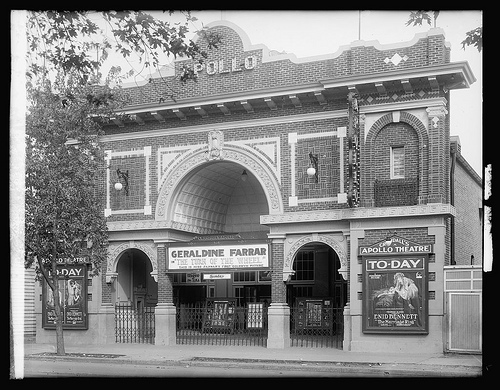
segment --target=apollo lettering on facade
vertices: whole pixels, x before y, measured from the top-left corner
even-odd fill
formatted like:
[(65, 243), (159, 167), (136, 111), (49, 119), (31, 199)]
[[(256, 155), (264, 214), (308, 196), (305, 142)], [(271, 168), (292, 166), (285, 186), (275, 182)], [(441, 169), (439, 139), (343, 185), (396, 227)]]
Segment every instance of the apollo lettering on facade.
[(195, 75), (204, 71), (209, 75), (221, 74), (230, 73), (235, 73), (240, 72), (246, 70), (251, 70), (255, 68), (257, 64), (257, 57), (253, 55), (246, 57), (242, 60), (235, 58), (229, 60), (225, 59), (213, 60), (207, 61), (205, 65), (205, 63), (196, 63), (193, 68)]

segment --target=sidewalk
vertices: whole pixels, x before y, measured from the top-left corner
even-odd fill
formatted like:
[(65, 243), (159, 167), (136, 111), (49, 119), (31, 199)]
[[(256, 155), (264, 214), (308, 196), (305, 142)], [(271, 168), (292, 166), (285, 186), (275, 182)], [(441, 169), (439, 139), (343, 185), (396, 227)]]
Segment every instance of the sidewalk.
[(261, 347), (239, 346), (187, 345), (163, 346), (147, 344), (116, 344), (100, 345), (65, 345), (67, 356), (61, 357), (52, 355), (55, 351), (55, 344), (25, 344), (24, 354), (26, 359), (46, 359), (47, 355), (60, 359), (93, 359), (98, 360), (111, 359), (115, 362), (135, 364), (174, 365), (182, 364), (199, 365), (226, 365), (257, 364), (262, 366), (277, 365), (287, 366), (296, 365), (313, 369), (324, 369), (326, 365), (362, 370), (390, 370), (394, 371), (435, 373), (436, 375), (457, 376), (481, 376), (482, 370), (482, 356), (467, 354), (393, 354), (383, 353), (347, 352), (340, 350), (328, 348), (304, 348), (292, 347), (284, 349), (269, 349)]

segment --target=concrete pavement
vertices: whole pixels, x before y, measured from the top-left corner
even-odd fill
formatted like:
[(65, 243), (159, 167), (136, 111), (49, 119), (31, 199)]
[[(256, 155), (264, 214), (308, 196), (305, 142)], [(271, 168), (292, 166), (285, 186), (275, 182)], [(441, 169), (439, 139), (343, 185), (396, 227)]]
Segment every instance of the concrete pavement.
[(59, 359), (93, 359), (98, 360), (111, 359), (115, 362), (141, 364), (172, 365), (188, 364), (193, 365), (226, 365), (293, 366), (300, 366), (306, 369), (323, 369), (327, 366), (348, 369), (369, 374), (375, 370), (398, 371), (400, 375), (421, 373), (439, 376), (482, 376), (482, 356), (471, 354), (399, 354), (350, 352), (329, 348), (304, 348), (292, 347), (284, 349), (269, 349), (261, 347), (206, 345), (184, 345), (166, 346), (143, 344), (69, 345), (65, 345), (67, 355), (63, 357), (55, 356), (55, 344), (28, 344), (24, 344), (24, 354), (26, 359), (45, 359), (49, 357)]

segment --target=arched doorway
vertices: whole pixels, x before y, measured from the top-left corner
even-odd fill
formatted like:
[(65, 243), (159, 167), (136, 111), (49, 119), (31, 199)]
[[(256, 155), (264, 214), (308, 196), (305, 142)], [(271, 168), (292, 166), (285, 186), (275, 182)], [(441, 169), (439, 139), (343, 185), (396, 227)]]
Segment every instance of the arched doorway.
[(116, 265), (116, 270), (117, 276), (115, 281), (113, 294), (115, 303), (123, 305), (127, 304), (136, 309), (140, 310), (145, 307), (155, 307), (158, 301), (158, 284), (151, 275), (153, 268), (150, 260), (144, 252), (135, 248), (130, 248), (121, 253)]
[(317, 346), (341, 348), (343, 339), (343, 309), (347, 300), (347, 283), (339, 272), (341, 265), (339, 257), (333, 248), (321, 242), (312, 242), (302, 246), (296, 253), (292, 265), (293, 272), (287, 283), (287, 302), (291, 309), (290, 322), (291, 346)]

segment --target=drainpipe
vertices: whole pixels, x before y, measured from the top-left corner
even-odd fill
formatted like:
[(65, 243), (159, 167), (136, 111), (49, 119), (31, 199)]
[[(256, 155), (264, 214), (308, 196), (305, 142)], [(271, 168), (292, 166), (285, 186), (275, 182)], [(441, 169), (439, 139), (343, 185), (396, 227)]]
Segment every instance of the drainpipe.
[[(450, 168), (450, 203), (453, 207), (455, 205), (455, 201), (454, 192), (455, 188), (454, 184), (455, 174), (456, 156), (458, 145), (459, 144), (452, 141), (450, 151), (451, 156), (450, 161), (451, 161)], [(451, 215), (450, 234), (450, 241), (451, 245), (450, 252), (451, 265), (456, 265), (455, 256), (455, 217)]]

